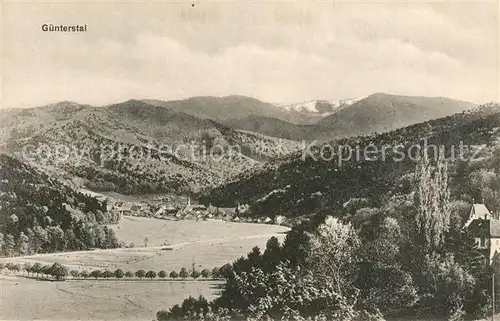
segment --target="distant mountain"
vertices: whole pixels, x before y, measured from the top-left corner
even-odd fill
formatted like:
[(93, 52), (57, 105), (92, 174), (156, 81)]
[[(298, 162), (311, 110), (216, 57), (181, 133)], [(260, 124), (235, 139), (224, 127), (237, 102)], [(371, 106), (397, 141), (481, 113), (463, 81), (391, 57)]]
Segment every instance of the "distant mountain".
[(278, 107), (270, 103), (263, 102), (257, 99), (249, 97), (236, 95), (221, 97), (205, 96), (188, 98), (188, 99), (172, 101), (150, 100), (142, 100), (147, 103), (156, 106), (165, 107), (177, 111), (183, 112), (201, 118), (206, 118), (215, 120), (221, 122), (234, 119), (243, 119), (250, 116), (275, 118), (297, 124), (311, 124), (317, 122), (322, 116)]
[(288, 111), (293, 111), (301, 113), (311, 114), (316, 115), (323, 117), (330, 115), (335, 112), (344, 107), (349, 106), (366, 97), (358, 97), (360, 98), (355, 98), (343, 100), (330, 101), (322, 100), (314, 100), (301, 103), (284, 105), (280, 105), (278, 106)]
[(476, 104), (443, 98), (399, 96), (383, 94), (374, 94), (367, 97), (337, 101), (323, 101), (319, 100), (298, 104), (289, 105), (280, 107), (291, 113), (295, 112), (311, 119), (318, 118), (318, 123), (307, 125), (294, 124), (285, 120), (264, 116), (251, 115), (240, 119), (234, 119), (224, 122), (235, 128), (258, 132), (266, 135), (288, 139), (312, 141), (316, 140), (327, 141), (343, 137), (348, 137), (385, 132), (417, 123), (450, 115), (474, 108)]
[(330, 139), (336, 137), (345, 137), (385, 132), (429, 120), (447, 116), (474, 108), (475, 104), (468, 102), (438, 97), (419, 97), (390, 95), (381, 93), (377, 93), (369, 96), (356, 102), (345, 108), (340, 108), (316, 124), (322, 128), (331, 128), (331, 131), (320, 130), (317, 132), (310, 132), (307, 138), (324, 139)]

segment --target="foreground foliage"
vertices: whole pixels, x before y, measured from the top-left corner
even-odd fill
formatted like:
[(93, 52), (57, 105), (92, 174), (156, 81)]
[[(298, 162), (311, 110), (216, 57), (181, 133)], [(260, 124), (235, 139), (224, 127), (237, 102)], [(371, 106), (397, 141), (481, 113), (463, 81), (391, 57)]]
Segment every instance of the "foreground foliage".
[[(349, 200), (331, 216), (315, 215), (292, 229), (282, 246), (276, 239), (270, 239), (263, 254), (258, 248), (224, 268), (223, 274), (227, 280), (220, 297), (211, 302), (201, 298), (190, 298), (169, 310), (158, 311), (157, 320), (373, 320), (385, 317), (425, 318), (457, 320), (464, 318), (484, 318), (491, 309), (491, 273), (496, 274), (498, 283), (496, 295), (500, 295), (500, 255), (496, 255), (490, 267), (477, 248), (473, 238), (463, 227), (472, 204), (466, 201), (482, 194), (494, 212), (500, 207), (494, 207), (494, 197), (500, 190), (500, 174), (498, 146), (492, 145), (483, 152), (485, 156), (479, 161), (463, 164), (451, 162), (443, 157), (433, 160), (425, 154), (421, 154), (414, 170), (399, 181), (408, 187), (396, 193), (379, 197), (378, 204), (368, 197)], [(472, 183), (463, 177), (475, 178)]]

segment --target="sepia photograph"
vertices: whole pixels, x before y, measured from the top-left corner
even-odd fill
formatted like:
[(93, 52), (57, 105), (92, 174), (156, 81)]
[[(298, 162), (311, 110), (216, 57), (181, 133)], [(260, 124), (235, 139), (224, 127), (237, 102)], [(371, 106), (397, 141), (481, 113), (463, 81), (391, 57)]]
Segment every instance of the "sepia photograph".
[(228, 321), (500, 321), (500, 1), (359, 1), (233, 0), (209, 1), (1, 0), (0, 183), (0, 320)]

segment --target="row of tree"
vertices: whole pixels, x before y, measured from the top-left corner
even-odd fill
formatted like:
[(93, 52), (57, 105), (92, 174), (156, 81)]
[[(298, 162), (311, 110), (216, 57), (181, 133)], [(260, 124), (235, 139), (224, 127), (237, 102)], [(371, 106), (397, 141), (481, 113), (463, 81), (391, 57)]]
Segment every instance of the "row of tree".
[(66, 278), (68, 274), (68, 268), (58, 263), (55, 263), (51, 265), (43, 265), (39, 263), (31, 264), (26, 262), (24, 265), (11, 263), (4, 264), (0, 264), (0, 270), (6, 269), (15, 273), (26, 272), (30, 277), (30, 274), (36, 274), (37, 277), (41, 276), (52, 277), (58, 280), (62, 280)]
[(221, 278), (228, 273), (229, 265), (219, 268), (215, 267), (211, 270), (207, 269), (200, 271), (193, 269), (189, 272), (186, 268), (182, 268), (179, 272), (175, 271), (171, 271), (168, 275), (164, 269), (158, 272), (151, 270), (147, 271), (140, 269), (135, 272), (127, 271), (126, 272), (121, 269), (117, 269), (113, 271), (106, 270), (102, 271), (97, 269), (90, 271), (85, 271), (70, 270), (66, 267), (58, 263), (51, 265), (43, 265), (39, 263), (31, 264), (26, 262), (25, 265), (10, 263), (0, 264), (0, 270), (6, 269), (15, 273), (24, 272), (29, 276), (46, 277), (50, 276), (58, 280), (63, 280), (70, 274), (74, 279), (101, 278), (107, 279), (112, 278), (120, 279), (124, 278), (131, 278), (136, 277), (140, 279), (147, 278), (152, 279), (159, 278), (163, 279), (167, 277), (174, 279), (180, 278), (185, 279), (190, 277), (194, 279), (203, 278)]

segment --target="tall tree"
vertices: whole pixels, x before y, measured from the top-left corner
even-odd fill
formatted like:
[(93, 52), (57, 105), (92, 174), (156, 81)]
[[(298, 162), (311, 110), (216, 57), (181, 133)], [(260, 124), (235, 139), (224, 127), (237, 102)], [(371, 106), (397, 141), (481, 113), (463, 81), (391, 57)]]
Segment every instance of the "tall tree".
[(417, 186), (415, 201), (416, 213), (415, 218), (417, 237), (417, 241), (426, 249), (434, 249), (442, 245), (445, 237), (445, 233), (449, 230), (450, 222), (450, 191), (448, 185), (448, 167), (446, 161), (442, 156), (438, 158), (435, 166), (432, 165), (427, 152), (424, 152), (417, 164), (415, 173)]
[(179, 273), (179, 277), (183, 278), (187, 278), (189, 275), (186, 269), (187, 268), (181, 268), (180, 272)]
[(58, 263), (54, 263), (50, 268), (50, 274), (55, 278), (58, 280), (63, 280), (68, 274), (68, 269), (64, 266)]
[(4, 250), (5, 243), (4, 234), (0, 232), (0, 254), (2, 254)]
[(17, 242), (17, 251), (22, 255), (29, 254), (30, 250), (29, 245), (29, 240), (25, 233), (23, 232), (22, 231), (19, 235)]
[(34, 240), (32, 242), (34, 247), (33, 251), (37, 253), (41, 251), (46, 245), (48, 241), (48, 234), (46, 230), (43, 227), (39, 226), (35, 226), (33, 229), (34, 236)]
[(5, 240), (4, 251), (7, 256), (10, 256), (14, 254), (15, 247), (16, 245), (14, 237), (12, 234), (7, 233), (5, 237)]
[(135, 272), (135, 276), (139, 278), (140, 279), (144, 278), (146, 275), (146, 271), (141, 269), (142, 270), (139, 270)]

